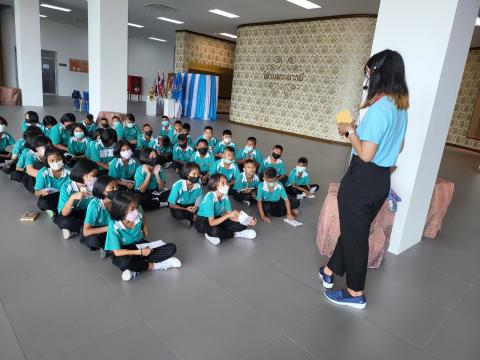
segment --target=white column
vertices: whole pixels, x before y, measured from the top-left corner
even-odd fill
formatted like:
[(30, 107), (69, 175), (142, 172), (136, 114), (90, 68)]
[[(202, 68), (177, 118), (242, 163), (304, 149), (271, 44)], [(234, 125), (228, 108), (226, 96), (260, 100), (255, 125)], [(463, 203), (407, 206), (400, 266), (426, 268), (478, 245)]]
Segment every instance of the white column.
[(28, 106), (43, 106), (42, 72), (41, 65), (41, 45), (40, 28), (39, 5), (39, 0), (14, 0), (15, 23), (16, 39), (16, 52), (18, 76), (18, 85), (22, 93), (22, 104)]
[(421, 240), (424, 226), (459, 88), (474, 27), (476, 17), (479, 11), (480, 0), (381, 0), (373, 45), (372, 54), (388, 48), (399, 51), (404, 58), (410, 95), (409, 120), (404, 151), (399, 157), (398, 168), (392, 176), (392, 186), (403, 199), (396, 214), (390, 241), (390, 252), (398, 254), (407, 249)]
[(128, 49), (128, 0), (88, 0), (88, 43), (89, 77), (90, 112), (95, 116), (101, 111), (127, 112), (127, 71)]

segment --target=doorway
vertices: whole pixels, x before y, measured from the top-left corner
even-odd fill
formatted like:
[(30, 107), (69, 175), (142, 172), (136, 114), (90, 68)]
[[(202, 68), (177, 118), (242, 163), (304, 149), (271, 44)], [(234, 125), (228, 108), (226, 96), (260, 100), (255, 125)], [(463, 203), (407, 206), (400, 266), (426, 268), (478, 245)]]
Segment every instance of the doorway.
[(41, 50), (42, 66), (42, 81), (43, 93), (49, 95), (57, 95), (57, 70), (56, 53), (55, 51)]

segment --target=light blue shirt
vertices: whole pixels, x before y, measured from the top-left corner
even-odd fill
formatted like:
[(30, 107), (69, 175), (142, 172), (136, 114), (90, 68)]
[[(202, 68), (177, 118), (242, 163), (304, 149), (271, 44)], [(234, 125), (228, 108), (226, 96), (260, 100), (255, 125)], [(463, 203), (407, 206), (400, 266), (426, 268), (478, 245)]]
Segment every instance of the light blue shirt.
[(177, 180), (172, 187), (170, 194), (168, 198), (168, 202), (173, 205), (179, 204), (182, 205), (192, 205), (196, 203), (198, 199), (202, 196), (202, 186), (198, 183), (194, 184), (192, 188), (189, 191), (188, 189), (186, 180)]
[[(367, 141), (379, 145), (372, 162), (379, 166), (386, 167), (394, 166), (400, 152), (402, 144), (404, 140), (408, 121), (408, 115), (406, 110), (399, 110), (392, 99), (387, 96), (385, 96), (370, 106), (355, 132), (361, 141)], [(354, 155), (357, 152), (353, 151)]]

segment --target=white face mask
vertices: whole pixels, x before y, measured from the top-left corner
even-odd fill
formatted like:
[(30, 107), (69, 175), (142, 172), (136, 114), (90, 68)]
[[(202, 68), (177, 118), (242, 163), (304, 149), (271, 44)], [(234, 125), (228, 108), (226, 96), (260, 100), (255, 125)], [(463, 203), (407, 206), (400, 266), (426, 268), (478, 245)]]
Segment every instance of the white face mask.
[(229, 136), (228, 138), (224, 138), (224, 142), (225, 144), (229, 144), (231, 142), (231, 138)]
[(5, 129), (5, 125), (1, 124), (0, 125), (0, 133), (3, 133)]
[(125, 159), (127, 159), (127, 160), (131, 158), (132, 154), (132, 150), (128, 149), (129, 150), (124, 150), (120, 152), (120, 156)]
[(43, 158), (45, 154), (45, 149), (46, 151), (45, 147), (39, 147), (37, 150), (37, 154), (42, 158)]
[(93, 191), (93, 187), (97, 179), (97, 177), (92, 177), (91, 179), (85, 182), (85, 186), (87, 190), (87, 191), (91, 193)]
[(224, 186), (219, 187), (219, 189), (218, 189), (221, 194), (223, 195), (227, 195), (229, 191), (229, 187), (228, 185), (224, 185)]
[(296, 168), (297, 173), (301, 173), (305, 171), (306, 169), (306, 167), (298, 166)]
[(267, 182), (269, 181), (266, 182), (268, 187), (273, 187), (278, 183), (276, 181), (272, 182)]
[(61, 160), (59, 161), (49, 163), (50, 168), (54, 171), (58, 171), (62, 169), (64, 166), (63, 160), (62, 162)]
[(127, 128), (133, 128), (134, 127), (134, 123), (127, 122), (126, 125)]
[(253, 151), (255, 149), (251, 146), (246, 146), (245, 149), (245, 151), (249, 153)]

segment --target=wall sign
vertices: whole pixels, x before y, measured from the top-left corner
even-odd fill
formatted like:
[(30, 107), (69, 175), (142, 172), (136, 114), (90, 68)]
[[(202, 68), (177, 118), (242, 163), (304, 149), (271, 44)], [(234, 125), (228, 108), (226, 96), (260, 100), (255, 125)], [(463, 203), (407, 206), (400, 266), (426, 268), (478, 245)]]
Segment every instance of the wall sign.
[(69, 58), (69, 70), (75, 72), (79, 72), (88, 73), (88, 61), (86, 60), (82, 60)]
[(297, 83), (304, 81), (304, 74), (299, 66), (296, 62), (296, 57), (292, 56), (286, 57), (285, 62), (281, 56), (275, 56), (273, 62), (267, 66), (267, 70), (263, 74), (264, 81), (267, 80), (267, 87), (273, 95), (277, 95), (278, 93), (282, 93), (284, 97), (290, 96), (294, 90), (298, 89), (299, 84)]

